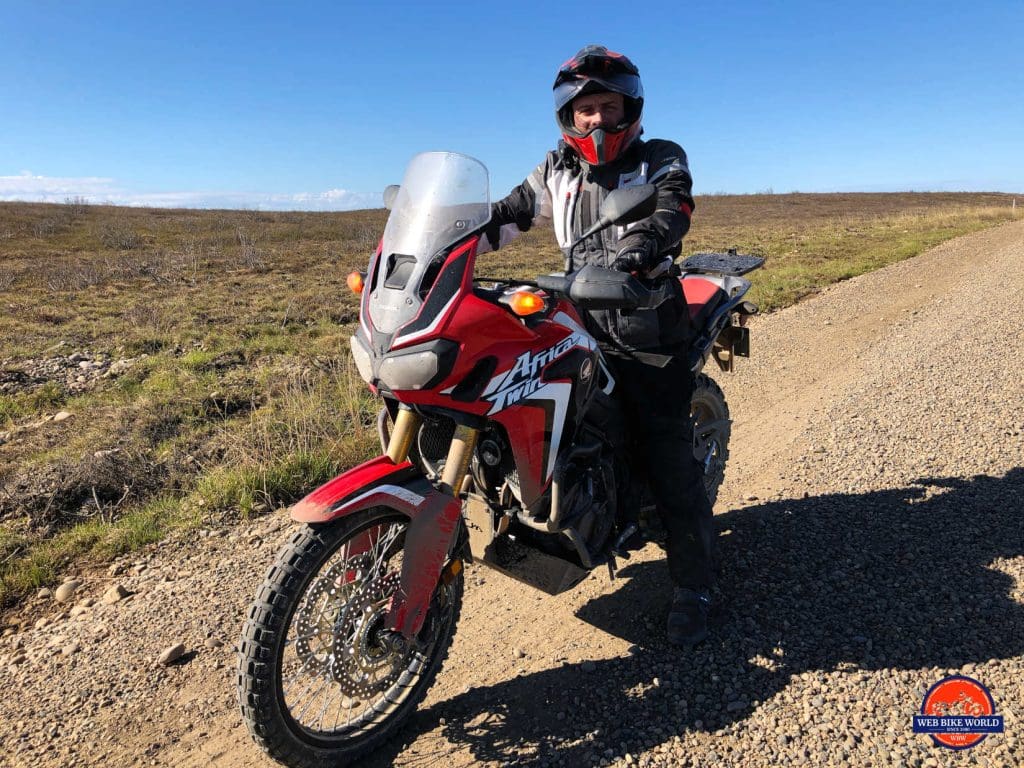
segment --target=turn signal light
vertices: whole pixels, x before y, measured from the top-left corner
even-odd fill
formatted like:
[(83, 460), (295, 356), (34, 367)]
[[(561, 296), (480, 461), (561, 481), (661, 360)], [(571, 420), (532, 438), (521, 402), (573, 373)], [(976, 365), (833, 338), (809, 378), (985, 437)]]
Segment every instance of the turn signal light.
[(514, 313), (520, 316), (527, 316), (545, 309), (545, 302), (543, 298), (534, 293), (527, 291), (517, 291), (509, 296), (508, 303)]
[(354, 293), (359, 294), (363, 291), (364, 285), (364, 276), (362, 272), (354, 271), (347, 276), (347, 285)]

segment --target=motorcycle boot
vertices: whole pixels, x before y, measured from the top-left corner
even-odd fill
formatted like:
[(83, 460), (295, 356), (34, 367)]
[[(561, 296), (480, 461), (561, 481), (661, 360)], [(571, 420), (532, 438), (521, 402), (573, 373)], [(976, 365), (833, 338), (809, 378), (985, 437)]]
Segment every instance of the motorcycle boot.
[(679, 587), (673, 589), (673, 601), (668, 615), (667, 628), (667, 636), (670, 643), (677, 646), (692, 647), (704, 640), (708, 633), (708, 623), (707, 619), (711, 601), (708, 591), (703, 589), (699, 590)]

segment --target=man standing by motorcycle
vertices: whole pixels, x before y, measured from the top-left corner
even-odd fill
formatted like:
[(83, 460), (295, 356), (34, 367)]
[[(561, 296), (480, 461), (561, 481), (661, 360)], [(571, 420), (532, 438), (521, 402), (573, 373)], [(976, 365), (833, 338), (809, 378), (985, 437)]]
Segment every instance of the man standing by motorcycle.
[[(669, 279), (663, 273), (681, 251), (681, 240), (688, 230), (693, 207), (692, 182), (684, 150), (672, 141), (640, 139), (643, 92), (638, 70), (627, 56), (590, 44), (561, 66), (554, 84), (555, 110), (563, 140), (525, 180), (494, 207), (486, 240), (495, 249), (539, 221), (550, 220), (565, 256), (567, 273), (589, 264), (630, 272), (645, 280)], [(705, 638), (713, 575), (712, 556), (713, 531), (712, 512), (704, 487), (702, 468), (693, 455), (689, 407), (695, 379), (686, 362), (690, 328), (686, 304), (680, 289), (678, 296), (656, 308), (625, 312), (606, 310), (588, 312), (586, 321), (610, 364), (639, 455), (639, 465), (646, 471), (668, 537), (668, 565), (674, 588), (667, 628), (669, 642), (691, 646)], [(626, 227), (611, 227), (590, 237), (570, 255), (568, 246), (597, 220), (600, 204), (612, 189), (652, 182), (658, 188), (657, 209), (650, 217)]]

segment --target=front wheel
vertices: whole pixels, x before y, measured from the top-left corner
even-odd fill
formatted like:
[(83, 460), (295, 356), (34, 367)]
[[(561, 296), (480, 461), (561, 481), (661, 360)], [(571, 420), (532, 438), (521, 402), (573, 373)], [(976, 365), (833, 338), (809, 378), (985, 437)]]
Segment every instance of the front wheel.
[(297, 532), (280, 552), (251, 607), (239, 646), (238, 694), (243, 717), (256, 742), (274, 759), (293, 768), (344, 766), (381, 745), (402, 726), (425, 695), (447, 655), (456, 627), (463, 594), (462, 569), (446, 569), (435, 591), (423, 629), (411, 644), (384, 629), (391, 600), (398, 587), (409, 519), (394, 510), (377, 507), (325, 525), (307, 526)]
[(693, 438), (693, 449), (695, 458), (702, 466), (706, 492), (711, 506), (715, 504), (719, 488), (724, 478), (725, 467), (728, 457), (728, 446), (731, 433), (731, 423), (728, 406), (722, 391), (715, 381), (705, 374), (701, 373), (696, 378), (694, 391), (691, 403), (691, 416), (694, 425)]

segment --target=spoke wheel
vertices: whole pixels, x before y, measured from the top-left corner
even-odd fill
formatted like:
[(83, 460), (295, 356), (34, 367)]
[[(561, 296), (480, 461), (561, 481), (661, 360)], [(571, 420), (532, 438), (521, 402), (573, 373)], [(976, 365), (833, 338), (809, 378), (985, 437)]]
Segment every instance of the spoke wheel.
[(342, 766), (380, 745), (405, 723), (431, 684), (448, 652), (461, 606), (463, 573), (437, 586), (424, 627), (412, 643), (385, 630), (386, 617), (399, 584), (408, 518), (388, 508), (374, 508), (326, 525), (306, 527), (298, 531), (279, 554), (253, 604), (241, 639), (239, 657), (239, 696), (243, 716), (256, 741), (273, 758), (289, 766)]
[(694, 456), (703, 468), (705, 489), (712, 507), (717, 498), (719, 488), (724, 478), (725, 467), (729, 454), (728, 449), (731, 432), (731, 422), (728, 408), (724, 395), (716, 382), (705, 374), (699, 374), (696, 378), (695, 387), (691, 404), (691, 417), (694, 423), (693, 442)]

